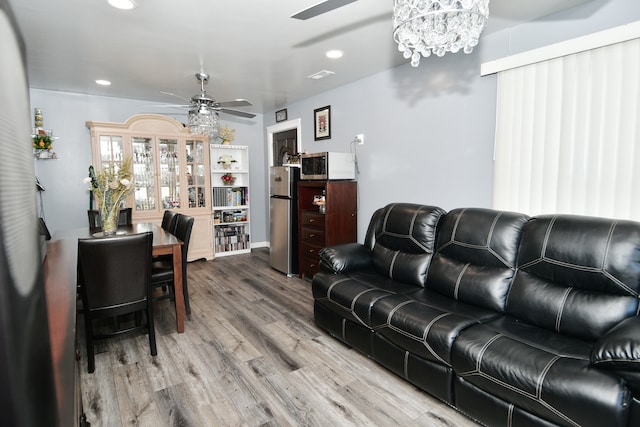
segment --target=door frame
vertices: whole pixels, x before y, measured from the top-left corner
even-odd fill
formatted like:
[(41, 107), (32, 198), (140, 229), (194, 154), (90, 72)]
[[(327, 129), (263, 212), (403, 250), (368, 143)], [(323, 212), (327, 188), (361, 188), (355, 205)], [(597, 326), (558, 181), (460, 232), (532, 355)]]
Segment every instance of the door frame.
[(273, 134), (293, 129), (297, 129), (296, 144), (298, 153), (302, 152), (302, 136), (301, 119), (299, 118), (283, 122), (267, 127), (267, 172), (269, 172), (269, 168), (273, 165)]

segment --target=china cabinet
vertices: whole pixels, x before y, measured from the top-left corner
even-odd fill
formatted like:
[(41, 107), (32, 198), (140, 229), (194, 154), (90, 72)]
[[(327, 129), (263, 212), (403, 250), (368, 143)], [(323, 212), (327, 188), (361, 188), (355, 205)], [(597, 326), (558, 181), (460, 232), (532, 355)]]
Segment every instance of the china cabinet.
[(194, 225), (192, 231), (188, 257), (189, 261), (202, 258), (213, 259), (213, 244), (211, 234), (211, 197), (209, 169), (209, 143), (207, 137), (191, 135), (183, 125), (174, 119), (163, 115), (142, 114), (133, 116), (123, 123), (88, 121), (87, 126), (91, 132), (92, 150), (92, 163), (97, 170), (110, 165), (118, 165), (126, 157), (131, 156), (134, 180), (134, 189), (127, 199), (126, 207), (132, 207), (133, 222), (153, 222), (160, 224), (165, 210), (170, 209), (194, 217)]
[(309, 276), (310, 279), (319, 269), (319, 250), (325, 247), (345, 243), (352, 243), (357, 242), (357, 181), (298, 181), (298, 209), (299, 263), (301, 277)]
[(213, 200), (213, 228), (214, 252), (216, 257), (250, 252), (250, 219), (249, 196), (249, 154), (247, 146), (233, 145), (224, 145), (212, 144), (211, 149), (211, 180)]

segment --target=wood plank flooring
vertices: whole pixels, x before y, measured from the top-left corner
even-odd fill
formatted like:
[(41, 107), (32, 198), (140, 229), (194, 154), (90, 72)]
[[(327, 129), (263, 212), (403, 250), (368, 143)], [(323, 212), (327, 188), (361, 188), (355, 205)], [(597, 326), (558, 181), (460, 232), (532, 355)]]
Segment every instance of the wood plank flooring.
[(314, 325), (310, 282), (295, 277), (290, 278), (268, 267), (268, 249), (258, 249), (249, 254), (195, 262), (187, 265), (192, 309), (191, 319), (185, 322), (185, 334), (176, 334), (174, 312), (170, 301), (159, 301), (155, 307), (158, 354), (155, 358), (150, 356), (147, 335), (131, 335), (98, 343), (96, 350), (96, 369), (94, 374), (87, 374), (82, 322), (79, 318), (79, 346), (82, 353), (81, 379), (84, 410), (92, 427), (137, 425), (155, 427), (230, 426), (476, 426), (472, 421), (320, 330)]

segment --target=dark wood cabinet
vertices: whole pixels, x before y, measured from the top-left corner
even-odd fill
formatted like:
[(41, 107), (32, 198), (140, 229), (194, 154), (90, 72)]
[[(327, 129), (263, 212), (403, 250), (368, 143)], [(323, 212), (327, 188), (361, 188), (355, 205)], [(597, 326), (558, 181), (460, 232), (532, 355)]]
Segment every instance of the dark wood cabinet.
[[(298, 181), (298, 216), (299, 256), (300, 274), (303, 278), (307, 276), (311, 277), (318, 271), (319, 265), (318, 251), (324, 247), (345, 243), (357, 242), (357, 182), (351, 181)], [(320, 207), (314, 204), (314, 196), (325, 196), (325, 206), (324, 213), (320, 212)]]

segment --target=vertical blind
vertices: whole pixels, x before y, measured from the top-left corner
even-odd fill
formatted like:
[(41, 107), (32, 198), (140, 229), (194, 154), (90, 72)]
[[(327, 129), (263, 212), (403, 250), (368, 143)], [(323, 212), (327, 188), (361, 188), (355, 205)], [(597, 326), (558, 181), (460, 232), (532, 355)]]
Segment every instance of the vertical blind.
[(517, 211), (535, 215), (547, 213), (568, 213), (640, 220), (640, 38), (599, 48), (498, 72), (498, 85), (493, 193), (493, 206), (497, 209)]

